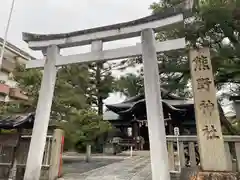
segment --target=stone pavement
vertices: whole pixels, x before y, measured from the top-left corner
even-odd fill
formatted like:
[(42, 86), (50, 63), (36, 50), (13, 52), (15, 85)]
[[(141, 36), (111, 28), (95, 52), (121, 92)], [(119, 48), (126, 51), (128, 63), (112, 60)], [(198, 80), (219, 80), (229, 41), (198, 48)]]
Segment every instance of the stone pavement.
[(65, 180), (151, 180), (150, 158), (149, 156), (148, 156), (135, 156), (131, 158), (126, 158), (125, 160), (108, 165), (94, 170), (89, 171), (85, 173), (73, 173), (67, 174), (63, 177), (64, 179)]
[[(151, 170), (150, 155), (149, 151), (143, 151), (139, 152), (135, 152), (133, 153), (134, 157), (126, 157), (124, 158), (120, 156), (118, 157), (112, 157), (102, 156), (98, 158), (94, 157), (95, 161), (91, 161), (93, 162), (95, 168), (91, 168), (93, 169), (91, 170), (87, 168), (84, 168), (85, 165), (80, 163), (77, 167), (78, 169), (71, 172), (72, 171), (70, 171), (64, 175), (63, 179), (66, 180), (152, 180), (151, 175)], [(179, 180), (179, 174), (177, 173), (171, 173), (171, 180)], [(101, 163), (106, 163), (106, 164), (106, 165), (99, 168), (97, 168), (97, 164), (100, 162), (96, 160), (97, 159), (99, 159)], [(73, 166), (77, 166), (74, 163)], [(106, 162), (106, 158), (107, 160), (107, 164)], [(112, 160), (115, 159), (114, 161)]]

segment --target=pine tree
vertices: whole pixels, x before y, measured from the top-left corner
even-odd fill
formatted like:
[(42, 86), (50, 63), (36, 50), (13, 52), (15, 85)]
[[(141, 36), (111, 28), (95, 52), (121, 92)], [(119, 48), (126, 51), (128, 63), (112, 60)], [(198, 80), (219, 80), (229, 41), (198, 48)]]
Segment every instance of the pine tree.
[[(187, 49), (184, 51), (173, 51), (159, 54), (158, 56), (160, 77), (162, 87), (163, 87), (171, 92), (184, 97), (190, 97), (192, 96), (188, 86), (191, 83), (190, 78), (190, 74), (188, 58), (188, 52), (189, 48), (198, 48), (203, 46), (207, 46), (211, 48), (211, 53), (212, 63), (215, 79), (216, 86), (219, 90), (224, 87), (229, 83), (239, 84), (240, 82), (239, 70), (240, 64), (239, 58), (240, 52), (239, 36), (240, 28), (240, 17), (239, 12), (240, 6), (238, 1), (205, 0), (195, 4), (192, 17), (185, 20), (184, 26), (169, 30), (169, 29), (158, 32), (156, 36), (156, 41), (163, 41), (171, 39), (185, 37), (187, 42)], [(170, 7), (181, 7), (185, 0), (164, 0), (157, 3), (153, 3), (150, 7), (153, 13), (159, 13)], [(139, 57), (130, 60), (134, 63), (142, 63), (141, 57)], [(142, 76), (143, 72), (138, 75)], [(124, 79), (129, 79), (126, 76)], [(120, 83), (123, 84), (121, 79)], [(126, 86), (124, 89), (128, 89)]]
[[(96, 87), (91, 85), (92, 75), (89, 69), (88, 65), (69, 65), (67, 66), (59, 67), (57, 75), (57, 79), (51, 112), (51, 117), (50, 124), (56, 124), (62, 126), (66, 134), (66, 144), (65, 148), (70, 148), (74, 147), (82, 149), (87, 144), (95, 142), (97, 137), (111, 130), (110, 124), (102, 119), (97, 113), (92, 106), (93, 104), (93, 96), (97, 95), (90, 93), (95, 92)], [(40, 88), (42, 76), (42, 71), (38, 69), (27, 70), (21, 66), (18, 67), (13, 74), (13, 79), (17, 81), (19, 87), (28, 95), (29, 99), (28, 101), (12, 101), (1, 106), (0, 114), (4, 115), (25, 114), (23, 113), (35, 112), (37, 104), (39, 90)], [(81, 147), (75, 146), (76, 144), (81, 144)], [(84, 137), (78, 135), (83, 133)]]

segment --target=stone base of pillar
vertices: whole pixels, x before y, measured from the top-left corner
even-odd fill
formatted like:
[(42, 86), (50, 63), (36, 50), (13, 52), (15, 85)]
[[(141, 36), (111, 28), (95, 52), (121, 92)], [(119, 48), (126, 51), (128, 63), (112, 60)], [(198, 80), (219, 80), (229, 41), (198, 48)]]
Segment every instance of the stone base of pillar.
[(240, 172), (203, 172), (199, 170), (199, 168), (195, 167), (197, 168), (183, 168), (181, 172), (180, 179), (181, 180), (240, 180)]
[[(200, 172), (198, 173), (197, 174), (195, 178), (196, 179), (197, 180), (239, 180), (240, 178), (240, 173), (226, 172)], [(192, 179), (190, 180), (193, 180), (194, 178)]]

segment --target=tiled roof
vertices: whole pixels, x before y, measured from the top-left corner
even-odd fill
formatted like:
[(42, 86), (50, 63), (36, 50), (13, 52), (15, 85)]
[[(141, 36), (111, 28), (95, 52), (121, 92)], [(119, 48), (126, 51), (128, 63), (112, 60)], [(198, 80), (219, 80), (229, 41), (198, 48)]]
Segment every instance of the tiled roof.
[(30, 127), (28, 126), (32, 127), (34, 119), (34, 113), (27, 113), (29, 114), (21, 115), (15, 115), (6, 117), (1, 120), (0, 121), (0, 129), (15, 129), (25, 127)]

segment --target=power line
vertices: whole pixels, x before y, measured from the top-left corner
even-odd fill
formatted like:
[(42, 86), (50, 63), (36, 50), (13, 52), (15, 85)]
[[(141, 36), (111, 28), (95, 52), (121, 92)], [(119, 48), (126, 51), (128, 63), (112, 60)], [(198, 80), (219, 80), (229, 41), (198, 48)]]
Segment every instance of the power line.
[(15, 3), (15, 0), (13, 0), (12, 3), (9, 15), (7, 24), (5, 32), (4, 39), (1, 52), (0, 61), (0, 69), (2, 66), (3, 58), (6, 44), (7, 40), (8, 33), (11, 21), (13, 11)]

